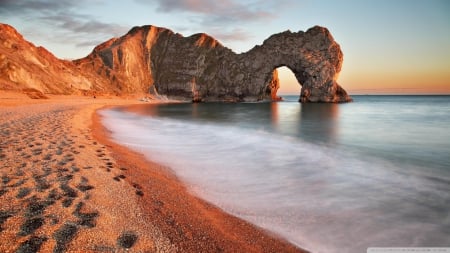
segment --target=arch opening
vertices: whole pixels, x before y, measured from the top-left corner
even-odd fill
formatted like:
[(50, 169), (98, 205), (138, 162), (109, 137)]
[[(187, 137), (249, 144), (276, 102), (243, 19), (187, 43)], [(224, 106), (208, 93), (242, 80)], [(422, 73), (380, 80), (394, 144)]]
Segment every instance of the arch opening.
[(297, 79), (294, 73), (289, 67), (285, 66), (281, 66), (274, 69), (277, 71), (278, 75), (278, 84), (279, 88), (276, 92), (276, 97), (290, 96), (294, 95), (298, 97), (300, 94), (302, 86)]

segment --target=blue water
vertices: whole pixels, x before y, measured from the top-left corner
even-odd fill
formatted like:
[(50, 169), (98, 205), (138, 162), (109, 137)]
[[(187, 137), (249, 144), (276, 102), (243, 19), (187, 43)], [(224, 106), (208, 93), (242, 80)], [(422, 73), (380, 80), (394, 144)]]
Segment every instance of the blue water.
[(132, 112), (121, 109), (109, 109), (101, 112), (105, 126), (110, 129), (115, 140), (145, 154), (148, 158), (169, 166), (188, 186), (192, 192), (233, 214), (280, 235), (295, 244), (314, 252), (365, 252), (367, 247), (450, 247), (450, 96), (354, 96), (354, 102), (345, 104), (297, 104), (297, 97), (285, 97), (285, 102), (271, 103), (228, 103), (142, 105), (131, 108)]

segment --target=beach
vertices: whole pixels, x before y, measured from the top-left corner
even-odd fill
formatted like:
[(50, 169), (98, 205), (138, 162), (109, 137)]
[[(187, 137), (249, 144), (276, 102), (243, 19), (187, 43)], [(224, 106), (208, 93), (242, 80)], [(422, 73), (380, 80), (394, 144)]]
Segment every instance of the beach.
[(148, 160), (141, 155), (113, 142), (96, 111), (102, 108), (143, 103), (136, 98), (65, 96), (51, 96), (47, 99), (31, 99), (23, 93), (1, 92), (0, 97), (1, 138), (0, 145), (0, 252), (119, 252), (123, 251), (134, 252), (302, 252), (302, 250), (280, 238), (247, 222), (233, 216), (191, 194), (180, 180), (172, 173), (171, 169)]

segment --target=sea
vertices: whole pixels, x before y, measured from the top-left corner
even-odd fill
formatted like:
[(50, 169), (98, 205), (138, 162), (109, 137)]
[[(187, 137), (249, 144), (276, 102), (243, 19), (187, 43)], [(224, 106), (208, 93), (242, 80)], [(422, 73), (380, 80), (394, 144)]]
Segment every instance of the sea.
[(311, 252), (328, 253), (342, 252), (355, 253), (365, 252), (370, 247), (450, 247), (450, 96), (353, 96), (354, 102), (341, 104), (297, 103), (298, 96), (284, 96), (284, 101), (253, 103), (197, 103), (147, 104), (128, 109), (114, 108), (101, 111), (104, 125), (110, 130), (115, 141), (143, 154), (149, 159), (168, 166), (187, 186), (190, 191), (227, 212), (280, 236), (294, 244)]

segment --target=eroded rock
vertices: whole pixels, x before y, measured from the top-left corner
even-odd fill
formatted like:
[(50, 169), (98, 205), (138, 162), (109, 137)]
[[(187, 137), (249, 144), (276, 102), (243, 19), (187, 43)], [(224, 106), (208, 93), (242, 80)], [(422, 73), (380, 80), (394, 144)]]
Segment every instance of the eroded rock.
[(222, 45), (215, 39), (205, 34), (196, 34), (189, 37), (184, 37), (167, 29), (151, 26), (134, 27), (129, 33), (118, 39), (111, 40), (99, 46), (87, 57), (74, 62), (88, 71), (97, 71), (107, 78), (111, 78), (113, 83), (127, 91), (150, 89), (152, 85), (158, 94), (178, 99), (186, 99), (196, 101), (256, 101), (269, 99), (277, 100), (276, 92), (280, 86), (275, 68), (285, 66), (292, 70), (302, 87), (300, 98), (300, 102), (347, 102), (352, 100), (336, 81), (343, 62), (343, 54), (339, 46), (326, 28), (316, 26), (305, 32), (285, 32), (273, 35), (258, 46), (245, 53), (237, 54)]
[(0, 89), (18, 89), (31, 88), (47, 93), (61, 94), (78, 93), (92, 94), (96, 92), (114, 94), (149, 93), (155, 96), (167, 96), (171, 98), (195, 101), (245, 101), (278, 100), (276, 92), (280, 86), (276, 68), (285, 66), (292, 70), (302, 88), (298, 99), (302, 102), (347, 102), (352, 100), (336, 81), (343, 62), (343, 54), (339, 46), (326, 28), (316, 26), (306, 31), (292, 32), (288, 31), (273, 35), (257, 46), (245, 53), (237, 54), (222, 45), (218, 41), (206, 34), (197, 34), (186, 37), (167, 29), (153, 26), (135, 27), (122, 37), (111, 39), (99, 45), (86, 57), (75, 61), (59, 60), (46, 50), (28, 42), (10, 26), (0, 24), (1, 35), (0, 54), (0, 79), (4, 85)]

